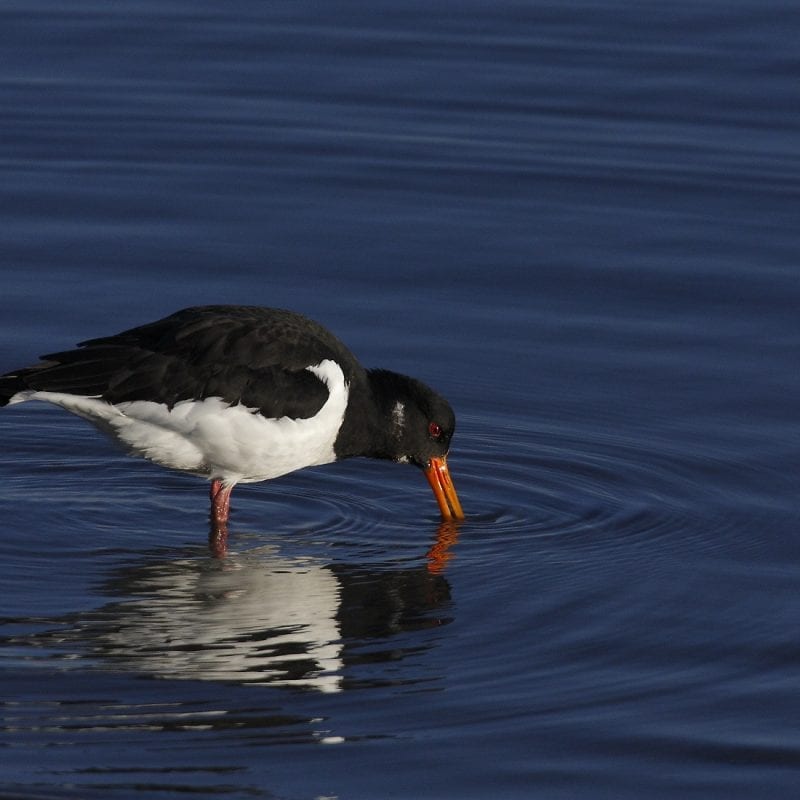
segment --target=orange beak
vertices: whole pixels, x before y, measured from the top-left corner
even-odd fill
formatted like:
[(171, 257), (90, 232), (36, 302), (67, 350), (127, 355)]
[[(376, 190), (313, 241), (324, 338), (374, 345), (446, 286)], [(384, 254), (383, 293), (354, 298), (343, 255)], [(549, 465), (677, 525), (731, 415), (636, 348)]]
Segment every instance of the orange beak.
[(427, 479), (430, 484), (444, 520), (463, 519), (464, 515), (461, 505), (451, 479), (445, 457), (440, 458), (432, 458), (428, 466), (424, 471)]

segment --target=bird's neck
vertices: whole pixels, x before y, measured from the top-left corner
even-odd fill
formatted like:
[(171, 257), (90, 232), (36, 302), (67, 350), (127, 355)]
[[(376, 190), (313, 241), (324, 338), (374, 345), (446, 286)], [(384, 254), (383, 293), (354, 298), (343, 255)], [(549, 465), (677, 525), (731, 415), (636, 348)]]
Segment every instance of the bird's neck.
[(390, 459), (395, 457), (395, 441), (392, 415), (395, 402), (392, 391), (394, 381), (403, 377), (383, 370), (367, 370), (364, 374), (356, 377), (351, 384), (347, 410), (334, 447), (338, 459), (359, 456)]

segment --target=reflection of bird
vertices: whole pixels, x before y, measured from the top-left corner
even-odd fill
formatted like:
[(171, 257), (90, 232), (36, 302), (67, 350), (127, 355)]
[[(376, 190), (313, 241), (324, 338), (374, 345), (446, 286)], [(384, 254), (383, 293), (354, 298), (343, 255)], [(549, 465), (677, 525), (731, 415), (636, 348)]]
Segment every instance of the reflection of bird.
[[(114, 670), (129, 670), (156, 677), (296, 687), (329, 693), (341, 691), (350, 682), (368, 678), (396, 680), (396, 665), (406, 654), (417, 654), (427, 645), (418, 640), (397, 642), (396, 634), (446, 625), (451, 621), (450, 587), (443, 575), (433, 575), (423, 566), (400, 569), (362, 565), (331, 565), (310, 557), (294, 558), (281, 554), (274, 546), (264, 546), (218, 561), (198, 557), (126, 566), (115, 571), (102, 590), (114, 600), (81, 616), (68, 615), (53, 629), (14, 639), (16, 644), (39, 645), (73, 659), (83, 654), (109, 664)], [(392, 675), (383, 677), (369, 665), (390, 661)], [(417, 664), (403, 680), (420, 679)]]
[(120, 589), (140, 597), (107, 607), (83, 627), (96, 653), (117, 666), (165, 677), (245, 683), (255, 682), (311, 688), (323, 692), (339, 692), (343, 665), (341, 635), (336, 615), (339, 607), (340, 583), (329, 567), (310, 559), (294, 560), (284, 558), (267, 548), (221, 562), (218, 570), (200, 560), (151, 565), (127, 576)]
[(464, 516), (445, 462), (456, 420), (448, 401), (417, 380), (387, 370), (365, 370), (343, 343), (317, 323), (290, 311), (240, 306), (212, 306), (184, 309), (164, 319), (111, 336), (85, 341), (76, 349), (44, 356), (41, 363), (0, 376), (0, 406), (32, 399), (47, 401), (85, 418), (120, 442), (131, 453), (171, 468), (197, 474), (211, 481), (212, 529), (224, 530), (228, 517), (230, 492), (236, 483), (268, 480), (301, 468), (359, 455), (415, 464), (424, 470), (445, 520)]

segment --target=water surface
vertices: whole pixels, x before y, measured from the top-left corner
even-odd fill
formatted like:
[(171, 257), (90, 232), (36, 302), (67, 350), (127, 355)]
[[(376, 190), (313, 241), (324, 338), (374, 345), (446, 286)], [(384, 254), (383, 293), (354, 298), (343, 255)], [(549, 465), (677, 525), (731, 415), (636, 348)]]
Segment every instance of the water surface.
[(217, 560), (208, 552), (205, 485), (125, 457), (84, 423), (54, 409), (26, 404), (0, 412), (0, 503), (6, 532), (0, 547), (1, 792), (10, 797), (380, 798), (790, 798), (800, 781), (798, 470), (798, 256), (800, 12), (793, 3), (472, 3), (72, 3), (37, 1), (0, 5), (2, 148), (0, 192), (0, 369), (19, 367), (46, 353), (199, 303), (242, 302), (294, 308), (330, 326), (366, 364), (409, 372), (450, 398), (459, 418), (450, 463), (468, 520), (443, 527), (426, 483), (414, 468), (356, 460), (235, 489), (229, 557)]

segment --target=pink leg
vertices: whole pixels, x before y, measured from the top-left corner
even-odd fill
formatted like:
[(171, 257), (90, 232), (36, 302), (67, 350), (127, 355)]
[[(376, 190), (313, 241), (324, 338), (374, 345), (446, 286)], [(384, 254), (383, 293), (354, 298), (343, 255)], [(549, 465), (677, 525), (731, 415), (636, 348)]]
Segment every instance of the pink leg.
[(224, 486), (220, 480), (213, 480), (210, 489), (210, 498), (211, 502), (209, 544), (213, 554), (218, 557), (225, 557), (227, 550), (227, 543), (228, 529), (227, 524), (230, 507), (230, 495), (234, 486)]
[(224, 486), (221, 481), (216, 479), (212, 481), (210, 489), (211, 511), (211, 517), (212, 523), (223, 524), (227, 523), (229, 515), (230, 505), (230, 495), (234, 486)]

